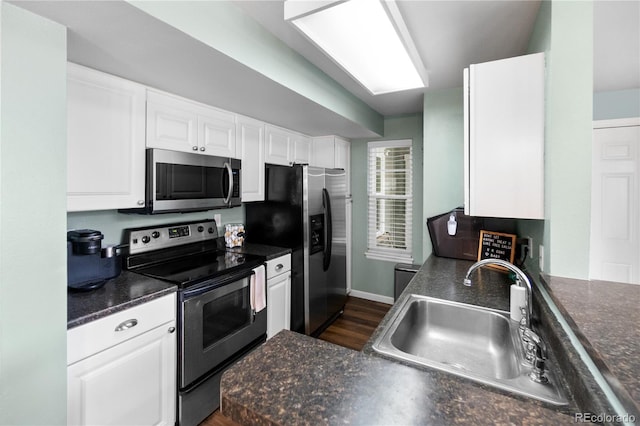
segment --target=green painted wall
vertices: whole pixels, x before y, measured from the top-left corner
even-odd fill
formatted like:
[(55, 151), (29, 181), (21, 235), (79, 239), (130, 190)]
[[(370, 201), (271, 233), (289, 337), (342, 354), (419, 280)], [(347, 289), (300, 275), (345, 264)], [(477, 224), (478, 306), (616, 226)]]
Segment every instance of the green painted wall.
[(422, 216), (423, 195), (421, 189), (422, 185), (423, 131), (422, 114), (395, 117), (389, 117), (384, 120), (384, 137), (376, 139), (360, 139), (351, 141), (351, 184), (353, 197), (352, 256), (352, 289), (383, 296), (393, 297), (393, 271), (396, 262), (387, 262), (367, 259), (364, 254), (367, 248), (367, 220), (366, 213), (368, 208), (367, 193), (367, 142), (377, 140), (413, 139), (413, 146), (414, 164), (413, 168), (414, 208), (412, 220), (415, 231), (412, 240), (414, 263), (422, 263), (422, 236), (419, 230), (422, 226)]
[(427, 218), (449, 211), (464, 204), (464, 125), (463, 102), (463, 88), (457, 88), (431, 91), (427, 91), (424, 98), (424, 138), (423, 204), (423, 217), (421, 222), (423, 249), (423, 262), (432, 252), (432, 246), (426, 223)]
[(66, 28), (4, 2), (0, 2), (0, 197), (0, 425), (66, 425), (66, 247), (65, 243), (66, 177)]
[(286, 87), (340, 115), (371, 130), (377, 134), (383, 134), (383, 120), (382, 116), (351, 94), (321, 71), (262, 27), (232, 2), (220, 1), (193, 1), (189, 2), (177, 1), (128, 1), (133, 5), (152, 16), (176, 28)]
[(216, 213), (221, 215), (221, 220), (218, 224), (219, 228), (226, 223), (244, 223), (244, 206), (230, 209), (220, 209), (197, 213), (148, 215), (123, 214), (113, 210), (67, 213), (67, 229), (79, 229), (86, 228), (100, 230), (104, 235), (104, 244), (120, 244), (122, 242), (122, 233), (123, 229), (174, 223), (195, 220), (212, 219)]
[(538, 247), (541, 241), (544, 246), (544, 272), (551, 275), (588, 280), (589, 264), (591, 176), (591, 157), (593, 102), (593, 3), (589, 1), (579, 2), (543, 1), (529, 48), (530, 52), (546, 52), (545, 200), (545, 221), (519, 221), (519, 235), (531, 235), (534, 239), (534, 259), (527, 262), (530, 269), (538, 270)]
[(593, 120), (602, 120), (637, 117), (640, 117), (640, 88), (616, 91), (598, 92), (594, 93)]
[(548, 86), (547, 115), (545, 181), (546, 224), (545, 229), (545, 262), (544, 271), (552, 275), (580, 279), (588, 279), (589, 265), (591, 183), (593, 94), (593, 1), (576, 2), (552, 1), (551, 48), (547, 59), (548, 69), (547, 82)]

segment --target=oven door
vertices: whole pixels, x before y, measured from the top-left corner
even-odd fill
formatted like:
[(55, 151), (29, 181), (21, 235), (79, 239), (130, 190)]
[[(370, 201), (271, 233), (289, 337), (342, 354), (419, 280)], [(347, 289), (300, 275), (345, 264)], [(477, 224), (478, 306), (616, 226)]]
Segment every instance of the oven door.
[(221, 366), (230, 358), (266, 333), (266, 309), (256, 315), (252, 310), (250, 300), (250, 279), (253, 274), (253, 269), (213, 280), (210, 284), (183, 290), (181, 294), (180, 313), (181, 325), (179, 378), (181, 390), (201, 377)]
[(196, 154), (156, 149), (147, 150), (148, 196), (154, 212), (185, 211), (205, 210), (218, 207), (240, 206), (240, 160)]

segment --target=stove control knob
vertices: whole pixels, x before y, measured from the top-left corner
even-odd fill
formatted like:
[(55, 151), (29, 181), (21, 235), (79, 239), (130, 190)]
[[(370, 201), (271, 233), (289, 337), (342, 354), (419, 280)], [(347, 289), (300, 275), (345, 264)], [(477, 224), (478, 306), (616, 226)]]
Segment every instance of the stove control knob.
[(204, 231), (204, 227), (202, 226), (198, 226), (197, 228), (198, 232), (202, 232)]
[(214, 231), (213, 227), (209, 227), (208, 230), (209, 234), (213, 234), (214, 232)]
[(153, 231), (152, 233), (152, 237), (155, 239), (159, 238), (160, 234), (158, 231)]
[(147, 235), (146, 235), (142, 237), (142, 241), (145, 245), (146, 244), (150, 242), (150, 237)]

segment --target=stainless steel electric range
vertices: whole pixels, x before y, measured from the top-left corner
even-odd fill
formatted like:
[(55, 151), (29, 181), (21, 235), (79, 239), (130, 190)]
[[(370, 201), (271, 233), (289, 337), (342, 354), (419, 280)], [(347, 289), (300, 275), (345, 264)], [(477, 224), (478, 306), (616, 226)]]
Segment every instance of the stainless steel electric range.
[(220, 397), (220, 381), (223, 371), (266, 340), (267, 317), (266, 308), (256, 313), (251, 302), (251, 278), (265, 260), (259, 256), (227, 252), (218, 236), (217, 226), (214, 220), (208, 220), (126, 230), (125, 240), (130, 245), (124, 267), (133, 272), (174, 283), (178, 286), (178, 304), (177, 308), (178, 328), (178, 385), (177, 416), (179, 425), (196, 425), (219, 407)]

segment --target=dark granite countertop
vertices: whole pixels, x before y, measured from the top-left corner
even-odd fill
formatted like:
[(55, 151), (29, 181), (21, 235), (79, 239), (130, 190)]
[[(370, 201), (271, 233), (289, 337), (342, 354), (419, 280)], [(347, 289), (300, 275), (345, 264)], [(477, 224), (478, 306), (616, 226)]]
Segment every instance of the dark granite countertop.
[(289, 331), (282, 331), (223, 374), (221, 386), (222, 391), (221, 406), (222, 414), (241, 424), (252, 425), (335, 425), (339, 424), (382, 425), (518, 424), (569, 424), (573, 417), (535, 404), (522, 401), (494, 392), (489, 392), (482, 387), (446, 374), (425, 372), (397, 363), (345, 348)]
[(640, 285), (598, 281), (588, 281), (545, 276), (544, 279), (556, 304), (588, 353), (625, 406), (634, 405), (636, 416), (640, 409), (640, 308)]
[[(567, 424), (573, 421), (572, 413), (577, 411), (574, 404), (559, 409), (534, 400), (508, 394), (493, 388), (429, 368), (417, 368), (377, 356), (370, 344), (382, 330), (402, 301), (402, 296), (387, 315), (361, 353), (291, 332), (281, 332), (223, 375), (222, 386), (222, 414), (242, 424), (535, 424)], [(418, 293), (465, 303), (481, 305), (505, 311), (509, 309), (509, 285), (505, 284), (507, 274), (484, 268), (474, 274), (474, 285), (468, 288), (461, 283), (471, 262), (431, 257), (425, 263), (403, 294)]]
[(290, 248), (285, 248), (267, 245), (250, 243), (245, 243), (242, 247), (228, 248), (225, 250), (232, 252), (257, 255), (264, 257), (268, 261), (284, 255), (289, 254), (292, 252)]
[[(177, 291), (177, 287), (173, 284), (124, 270), (117, 278), (108, 281), (102, 288), (86, 292), (68, 292), (67, 313), (68, 320), (67, 325), (68, 329), (90, 322), (116, 312), (138, 305), (170, 293)], [(266, 261), (291, 253), (291, 249), (259, 244), (248, 243), (241, 247), (226, 250), (228, 251), (262, 256)], [(221, 239), (221, 249), (225, 249), (223, 239)]]
[(170, 293), (177, 291), (177, 286), (166, 282), (130, 272), (125, 270), (117, 278), (110, 280), (101, 288), (86, 292), (68, 292), (67, 307), (68, 329), (87, 323), (114, 313), (146, 302)]

